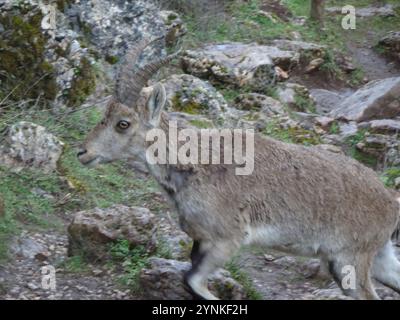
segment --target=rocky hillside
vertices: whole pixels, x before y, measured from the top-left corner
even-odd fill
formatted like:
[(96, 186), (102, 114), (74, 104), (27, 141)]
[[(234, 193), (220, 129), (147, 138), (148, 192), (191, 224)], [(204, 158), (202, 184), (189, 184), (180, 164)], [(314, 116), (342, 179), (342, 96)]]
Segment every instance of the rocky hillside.
[[(138, 61), (140, 65), (181, 48), (181, 55), (168, 67), (161, 71), (153, 81), (162, 81), (167, 91), (168, 110), (172, 116), (199, 128), (220, 127), (253, 128), (259, 133), (284, 141), (347, 154), (377, 171), (388, 188), (400, 188), (400, 14), (398, 0), (387, 0), (383, 6), (372, 0), (345, 1), (357, 7), (357, 26), (355, 30), (344, 30), (341, 25), (341, 1), (327, 0), (324, 27), (309, 20), (309, 1), (297, 0), (190, 0), (186, 1), (168, 0), (57, 0), (0, 0), (0, 299), (191, 299), (182, 284), (182, 275), (189, 268), (188, 257), (193, 243), (177, 226), (176, 213), (171, 210), (155, 182), (134, 163), (113, 163), (91, 170), (81, 167), (76, 158), (76, 149), (89, 129), (98, 122), (113, 87), (115, 73), (126, 51), (143, 38), (164, 36), (165, 41), (159, 41), (147, 48)], [(334, 282), (319, 275), (319, 261), (253, 248), (243, 248), (242, 252), (209, 281), (211, 290), (225, 299), (344, 299)], [(54, 290), (42, 288), (42, 272), (44, 266), (55, 267), (57, 286)], [(383, 299), (400, 299), (400, 295), (378, 285), (378, 292)]]

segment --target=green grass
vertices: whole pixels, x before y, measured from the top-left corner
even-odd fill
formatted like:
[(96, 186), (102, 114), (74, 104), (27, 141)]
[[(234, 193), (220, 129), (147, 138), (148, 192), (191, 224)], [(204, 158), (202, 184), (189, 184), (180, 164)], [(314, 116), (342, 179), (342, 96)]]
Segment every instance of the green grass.
[(66, 272), (71, 273), (84, 273), (89, 271), (89, 269), (83, 256), (79, 255), (69, 257), (63, 262), (61, 266), (65, 269)]
[(225, 265), (225, 269), (227, 269), (231, 274), (232, 278), (242, 285), (246, 293), (247, 297), (251, 300), (262, 300), (262, 295), (256, 289), (252, 281), (245, 271), (243, 271), (237, 262), (237, 258), (233, 258), (230, 262)]
[(389, 168), (384, 171), (381, 175), (381, 179), (386, 186), (392, 188), (396, 187), (395, 186), (395, 180), (400, 177), (400, 168), (398, 167), (392, 167), (394, 168)]
[(286, 129), (281, 127), (278, 120), (272, 119), (267, 125), (263, 132), (266, 135), (278, 140), (289, 143), (302, 144), (306, 146), (321, 144), (321, 138), (314, 132), (299, 128), (290, 128)]
[(356, 146), (359, 143), (363, 141), (368, 131), (366, 130), (359, 130), (356, 134), (352, 136), (347, 138), (345, 142), (349, 147), (350, 148), (349, 153), (350, 156), (360, 162), (368, 166), (373, 168), (376, 167), (377, 163), (377, 159), (371, 155), (365, 154), (359, 151)]
[(121, 283), (125, 286), (129, 287), (132, 292), (137, 293), (141, 292), (139, 277), (141, 270), (149, 266), (149, 262), (148, 261), (151, 256), (154, 256), (167, 259), (171, 259), (171, 252), (168, 246), (163, 241), (159, 241), (155, 252), (150, 253), (145, 247), (141, 246), (131, 247), (128, 240), (121, 240), (110, 246), (110, 251), (114, 261), (113, 264), (119, 264), (123, 270), (123, 274), (120, 278)]
[(133, 206), (144, 206), (155, 212), (165, 209), (166, 205), (158, 195), (158, 188), (156, 182), (151, 179), (138, 179), (135, 175), (134, 170), (121, 163), (107, 164), (94, 169), (89, 169), (81, 165), (76, 157), (76, 147), (84, 138), (89, 131), (101, 118), (102, 114), (95, 109), (87, 109), (57, 117), (47, 110), (33, 108), (25, 111), (12, 110), (2, 115), (0, 122), (0, 132), (9, 125), (23, 120), (30, 121), (44, 126), (63, 141), (67, 145), (58, 163), (57, 171), (49, 174), (44, 173), (37, 169), (25, 169), (16, 174), (7, 169), (0, 166), (0, 193), (4, 199), (6, 214), (5, 218), (0, 219), (0, 259), (5, 259), (7, 252), (7, 241), (14, 234), (18, 232), (21, 226), (54, 227), (57, 221), (56, 217), (57, 213), (67, 214), (82, 210), (98, 207), (105, 208), (117, 203)]

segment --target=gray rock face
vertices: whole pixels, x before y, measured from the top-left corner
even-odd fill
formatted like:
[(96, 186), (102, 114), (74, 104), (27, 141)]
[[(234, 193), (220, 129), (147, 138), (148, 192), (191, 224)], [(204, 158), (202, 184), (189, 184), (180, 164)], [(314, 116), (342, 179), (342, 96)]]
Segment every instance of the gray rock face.
[[(143, 298), (153, 300), (177, 300), (192, 299), (192, 295), (185, 290), (183, 281), (185, 273), (190, 270), (191, 264), (187, 262), (183, 262), (159, 258), (149, 258), (150, 266), (142, 270), (139, 277), (140, 286), (143, 290)], [(242, 286), (235, 281), (226, 270), (220, 270), (209, 279), (209, 288), (211, 292), (221, 299), (235, 300), (246, 299), (246, 294)]]
[(233, 43), (226, 43), (224, 44), (210, 45), (198, 50), (189, 50), (185, 52), (182, 57), (182, 66), (186, 72), (204, 79), (208, 79), (214, 82), (233, 85), (238, 87), (249, 86), (256, 89), (264, 89), (276, 82), (277, 73), (274, 67), (278, 66), (283, 69), (287, 70), (298, 63), (299, 56), (296, 52), (281, 50), (276, 47), (253, 44)]
[(310, 110), (315, 108), (315, 102), (313, 97), (305, 86), (295, 83), (284, 83), (277, 87), (277, 95), (280, 102), (288, 107), (293, 110), (303, 112), (313, 112), (316, 110)]
[(384, 119), (380, 120), (372, 120), (374, 121), (360, 123), (358, 126), (361, 129), (369, 129), (367, 130), (374, 133), (391, 134), (398, 133), (400, 130), (400, 120), (388, 119)]
[(235, 100), (235, 107), (240, 110), (250, 111), (253, 110), (258, 111), (262, 110), (266, 115), (284, 114), (284, 108), (282, 104), (278, 101), (270, 97), (261, 94), (253, 93), (248, 93), (246, 94), (242, 94), (238, 96)]
[(144, 246), (150, 251), (154, 250), (161, 242), (170, 249), (172, 256), (177, 259), (183, 259), (187, 257), (191, 241), (186, 234), (179, 230), (179, 228), (167, 220), (158, 218), (147, 209), (138, 207), (129, 207), (121, 205), (115, 205), (107, 209), (96, 208), (91, 210), (83, 211), (76, 213), (72, 223), (68, 226), (69, 244), (68, 250), (70, 255), (80, 254), (84, 253), (85, 257), (91, 260), (102, 260), (107, 258), (109, 254), (109, 245), (118, 240), (128, 240), (131, 246)]
[(10, 127), (4, 141), (0, 147), (0, 164), (10, 167), (14, 171), (19, 171), (26, 167), (40, 168), (45, 172), (50, 172), (56, 169), (58, 161), (62, 153), (64, 144), (56, 137), (50, 133), (43, 127), (30, 122), (22, 121)]
[(311, 95), (314, 99), (316, 102), (316, 109), (317, 113), (322, 114), (327, 114), (336, 108), (343, 98), (342, 97), (342, 96), (337, 93), (328, 90), (322, 89), (314, 89), (310, 90)]
[(387, 54), (388, 54), (399, 61), (400, 63), (400, 31), (394, 32), (396, 31), (391, 31), (393, 32), (390, 32), (381, 39), (379, 43), (379, 46), (384, 48)]
[(299, 41), (285, 40), (280, 39), (272, 41), (272, 45), (273, 45), (282, 50), (286, 50), (290, 51), (295, 52), (299, 55), (300, 59), (310, 61), (319, 58), (324, 58), (326, 51), (326, 47), (321, 45), (316, 44), (307, 42)]
[(224, 120), (229, 112), (229, 108), (228, 104), (222, 95), (209, 83), (193, 76), (189, 75), (172, 75), (172, 76), (163, 81), (167, 94), (167, 108), (171, 111), (181, 112), (193, 115), (204, 115), (212, 119), (215, 124)]
[(400, 114), (400, 77), (395, 77), (382, 80), (374, 81), (369, 83), (341, 102), (339, 107), (331, 112), (330, 115), (335, 118), (344, 120), (361, 122), (376, 119), (385, 119), (392, 118)]
[(28, 237), (23, 237), (16, 239), (16, 241), (11, 244), (9, 249), (10, 253), (14, 256), (21, 257), (29, 259), (34, 259), (37, 255), (42, 253), (46, 251), (46, 249), (44, 245)]
[(176, 13), (169, 11), (161, 11), (154, 1), (139, 0), (133, 1), (126, 0), (118, 1), (103, 0), (59, 1), (29, 0), (25, 1), (3, 0), (0, 7), (0, 14), (27, 17), (32, 11), (42, 18), (38, 32), (45, 36), (43, 56), (37, 56), (38, 64), (43, 60), (53, 69), (51, 73), (54, 77), (57, 88), (53, 89), (57, 91), (54, 103), (56, 107), (61, 107), (68, 101), (69, 93), (74, 93), (74, 82), (85, 76), (83, 72), (77, 72), (82, 70), (82, 59), (85, 58), (92, 66), (96, 65), (96, 70), (111, 78), (113, 77), (115, 69), (111, 66), (119, 61), (129, 47), (134, 46), (141, 38), (153, 38), (165, 35), (165, 44), (162, 40), (148, 47), (139, 59), (138, 65), (142, 65), (150, 60), (166, 55), (165, 45), (174, 45), (179, 37), (187, 32), (180, 18)]

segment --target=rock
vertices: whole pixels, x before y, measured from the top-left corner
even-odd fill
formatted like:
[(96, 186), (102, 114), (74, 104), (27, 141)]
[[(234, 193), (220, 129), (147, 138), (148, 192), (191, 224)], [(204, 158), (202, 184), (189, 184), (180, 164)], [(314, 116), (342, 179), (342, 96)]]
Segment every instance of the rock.
[(228, 104), (222, 95), (209, 83), (191, 75), (173, 75), (163, 81), (167, 94), (167, 108), (171, 111), (183, 112), (192, 115), (205, 115), (213, 120), (214, 124), (218, 124), (221, 120), (225, 120), (229, 113), (229, 108)]
[(295, 111), (304, 112), (310, 112), (314, 113), (315, 109), (315, 102), (309, 91), (305, 86), (294, 83), (285, 83), (278, 86), (276, 93), (279, 101), (291, 109)]
[[(184, 274), (191, 269), (191, 263), (152, 257), (149, 260), (149, 266), (141, 271), (139, 277), (139, 283), (142, 290), (142, 295), (144, 299), (155, 300), (179, 300), (186, 299), (190, 300), (193, 298), (191, 294), (185, 290), (183, 282)], [(220, 270), (214, 275), (209, 278), (209, 288), (211, 292), (221, 299), (237, 300), (242, 299), (246, 299), (246, 294), (244, 288), (234, 280), (233, 280), (228, 272), (224, 270)]]
[(299, 57), (295, 52), (281, 50), (275, 47), (255, 44), (231, 43), (208, 45), (202, 49), (185, 51), (182, 56), (182, 65), (185, 72), (216, 83), (228, 84), (238, 87), (250, 87), (256, 90), (262, 90), (267, 88), (274, 84), (277, 76), (275, 66), (279, 66), (282, 70), (288, 70), (298, 63)]
[(127, 240), (132, 247), (137, 246), (145, 246), (150, 252), (162, 246), (169, 251), (174, 259), (186, 259), (189, 255), (191, 247), (191, 240), (185, 233), (180, 230), (176, 224), (164, 218), (158, 218), (147, 209), (138, 207), (129, 207), (122, 205), (115, 205), (106, 209), (101, 209), (97, 208), (90, 210), (77, 212), (68, 228), (68, 255), (84, 254), (89, 260), (103, 260), (109, 257), (109, 245), (118, 240)]
[[(357, 17), (363, 18), (378, 17), (376, 16), (385, 17), (391, 17), (396, 15), (395, 9), (397, 8), (394, 5), (390, 4), (386, 4), (386, 5), (379, 7), (358, 7), (355, 11)], [(338, 14), (342, 15), (342, 7), (329, 7), (331, 8), (326, 8), (326, 12), (329, 14)]]
[(273, 45), (282, 50), (286, 50), (294, 52), (298, 55), (302, 64), (306, 64), (310, 63), (310, 61), (314, 60), (318, 60), (321, 64), (324, 62), (324, 58), (326, 54), (326, 47), (321, 45), (308, 42), (288, 40), (279, 39), (272, 41), (272, 45)]
[(324, 116), (320, 116), (315, 118), (315, 123), (319, 126), (326, 131), (328, 131), (335, 120), (332, 118)]
[(234, 102), (234, 107), (240, 110), (250, 111), (254, 110), (258, 111), (263, 110), (264, 113), (268, 115), (283, 114), (284, 110), (282, 103), (270, 97), (261, 94), (253, 93), (245, 93), (247, 94), (242, 94), (237, 97)]
[(341, 102), (340, 107), (331, 111), (330, 116), (339, 119), (361, 122), (376, 119), (388, 119), (400, 115), (400, 77), (394, 77), (375, 81), (369, 83)]
[(318, 58), (311, 61), (310, 62), (306, 67), (305, 69), (305, 73), (310, 73), (314, 71), (319, 69), (323, 64), (325, 60), (322, 58)]
[(387, 54), (395, 59), (400, 62), (400, 31), (394, 32), (396, 31), (392, 31), (385, 35), (379, 42), (378, 47), (379, 47), (384, 49), (386, 54)]
[(388, 119), (382, 119), (380, 120), (373, 120), (369, 122), (363, 122), (358, 124), (358, 128), (361, 129), (366, 129), (370, 132), (374, 133), (391, 134), (398, 133), (400, 130), (400, 120)]
[[(5, 70), (0, 76), (0, 80), (5, 82), (4, 92), (10, 92), (18, 83), (18, 87), (9, 100), (18, 100), (22, 97), (35, 99), (39, 96), (57, 108), (62, 108), (66, 105), (70, 107), (79, 105), (91, 94), (107, 90), (106, 86), (97, 83), (93, 72), (107, 79), (112, 78), (117, 68), (110, 66), (116, 64), (125, 54), (127, 48), (132, 47), (142, 38), (153, 38), (165, 35), (165, 42), (159, 41), (148, 47), (139, 58), (138, 64), (142, 65), (150, 60), (166, 55), (165, 45), (173, 46), (181, 36), (187, 32), (178, 14), (171, 11), (161, 11), (156, 1), (138, 0), (134, 1), (126, 0), (116, 1), (106, 0), (54, 1), (32, 0), (26, 1), (2, 0), (0, 8), (0, 25), (8, 32), (2, 32), (2, 42), (0, 46), (0, 69)], [(22, 65), (30, 65), (29, 70), (19, 67)], [(33, 88), (31, 84), (40, 79)], [(20, 23), (12, 23), (21, 19)], [(13, 77), (5, 76), (12, 73)], [(30, 50), (33, 46), (36, 50)]]
[(397, 177), (394, 182), (395, 187), (398, 191), (400, 188), (400, 177)]
[(42, 244), (35, 239), (31, 237), (27, 236), (21, 236), (23, 237), (16, 238), (16, 240), (10, 244), (9, 249), (10, 253), (14, 256), (19, 257), (30, 259), (34, 259), (36, 255), (40, 254), (46, 251), (46, 249), (43, 244)]
[(10, 168), (14, 171), (19, 171), (26, 167), (40, 168), (45, 172), (50, 172), (56, 169), (58, 161), (62, 153), (64, 144), (56, 137), (50, 133), (43, 127), (30, 122), (21, 121), (11, 126), (8, 131), (3, 143), (0, 147), (0, 164), (4, 165)]
[(358, 127), (356, 122), (352, 121), (353, 122), (347, 122), (349, 123), (343, 122), (339, 123), (339, 129), (342, 139), (345, 139), (356, 134), (358, 131)]
[(335, 92), (323, 89), (313, 89), (309, 91), (311, 95), (312, 96), (316, 103), (316, 109), (317, 113), (322, 114), (326, 114), (330, 112), (336, 108), (341, 101), (343, 99), (341, 95)]

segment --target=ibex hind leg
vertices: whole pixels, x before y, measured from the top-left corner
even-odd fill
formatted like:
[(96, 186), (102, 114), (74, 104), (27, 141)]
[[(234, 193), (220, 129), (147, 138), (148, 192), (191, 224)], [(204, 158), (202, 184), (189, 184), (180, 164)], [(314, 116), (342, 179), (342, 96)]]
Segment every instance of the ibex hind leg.
[(380, 250), (375, 258), (373, 268), (373, 275), (375, 279), (384, 285), (390, 288), (399, 293), (400, 293), (400, 263), (396, 256), (392, 243), (390, 241)]
[(208, 288), (208, 277), (220, 267), (222, 267), (233, 255), (238, 250), (238, 246), (229, 241), (222, 241), (215, 243), (204, 241), (194, 241), (194, 242), (191, 254), (192, 266), (191, 270), (185, 275), (185, 284), (190, 290), (195, 299), (218, 300), (218, 298), (211, 293)]
[[(345, 295), (349, 296), (355, 299), (368, 300), (379, 300), (379, 297), (376, 293), (371, 281), (370, 272), (373, 254), (367, 253), (363, 253), (361, 254), (352, 252), (354, 253), (340, 253), (329, 260), (328, 265), (329, 270), (334, 279)], [(353, 276), (355, 277), (353, 279), (349, 278)]]

